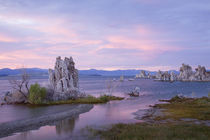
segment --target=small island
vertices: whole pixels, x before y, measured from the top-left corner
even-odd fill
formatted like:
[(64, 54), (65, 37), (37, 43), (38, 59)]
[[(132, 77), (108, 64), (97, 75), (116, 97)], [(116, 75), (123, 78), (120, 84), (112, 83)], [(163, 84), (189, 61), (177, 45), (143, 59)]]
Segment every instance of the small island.
[(0, 130), (1, 132), (0, 137), (8, 136), (16, 132), (22, 132), (20, 131), (35, 129), (45, 125), (54, 123), (60, 120), (63, 120), (67, 118), (72, 118), (82, 113), (88, 112), (93, 108), (93, 104), (97, 104), (106, 103), (110, 101), (117, 100), (123, 100), (124, 98), (105, 94), (98, 97), (90, 96), (92, 95), (87, 95), (79, 90), (79, 86), (78, 79), (79, 81), (78, 72), (75, 68), (75, 64), (72, 57), (68, 58), (66, 56), (64, 60), (57, 56), (54, 70), (49, 69), (49, 84), (46, 88), (41, 86), (37, 83), (29, 85), (29, 75), (25, 72), (21, 75), (21, 79), (14, 79), (10, 80), (10, 84), (12, 85), (13, 89), (12, 91), (6, 93), (3, 99), (4, 102), (0, 105), (6, 105), (10, 104), (15, 105), (20, 105), (18, 104), (37, 107), (42, 106), (56, 105), (69, 104), (76, 104), (72, 107), (68, 111), (61, 113), (52, 114), (18, 121), (5, 122), (0, 124)]
[(2, 105), (5, 104), (16, 104), (39, 105), (49, 105), (70, 104), (93, 104), (104, 103), (108, 102), (112, 100), (121, 100), (125, 99), (122, 97), (118, 97), (107, 94), (101, 95), (100, 97), (96, 97), (89, 95), (84, 94), (86, 93), (81, 92), (79, 88), (79, 84), (78, 79), (79, 81), (78, 71), (75, 67), (75, 64), (72, 57), (68, 58), (66, 56), (64, 60), (62, 60), (60, 56), (56, 58), (56, 60), (54, 69), (55, 70), (49, 69), (49, 85), (46, 87), (42, 87), (37, 83), (30, 85), (29, 84), (29, 76), (27, 73), (23, 73), (20, 80), (13, 80), (15, 79), (10, 80), (10, 82), (13, 88), (13, 91), (9, 92), (6, 93), (4, 97)]

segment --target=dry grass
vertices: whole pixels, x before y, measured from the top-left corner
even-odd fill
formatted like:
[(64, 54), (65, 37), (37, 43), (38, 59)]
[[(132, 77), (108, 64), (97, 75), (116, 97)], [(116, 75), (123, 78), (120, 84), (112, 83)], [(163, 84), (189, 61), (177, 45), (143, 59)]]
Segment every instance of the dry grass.
[(183, 118), (191, 118), (201, 120), (210, 120), (210, 98), (206, 97), (198, 98), (187, 98), (183, 97), (181, 98), (177, 96), (176, 96), (170, 100), (167, 101), (170, 103), (164, 104), (158, 104), (154, 107), (157, 107), (161, 109), (164, 109), (163, 114), (164, 112), (164, 117), (162, 118), (158, 118), (161, 119), (172, 118), (177, 120)]
[(210, 139), (210, 127), (206, 126), (187, 124), (183, 124), (179, 125), (173, 124), (155, 124), (151, 125), (143, 123), (144, 124), (119, 124), (113, 125), (111, 129), (105, 130), (93, 130), (95, 129), (90, 130), (94, 135), (98, 135), (102, 138), (106, 140), (169, 140), (167, 139), (174, 140), (195, 140), (199, 139), (206, 140)]
[[(204, 140), (210, 140), (210, 127), (205, 125), (198, 125), (181, 121), (175, 121), (177, 122), (155, 123), (154, 124), (148, 123), (125, 124), (117, 124), (108, 129), (103, 130), (99, 130), (88, 128), (94, 135), (99, 136), (104, 139), (107, 140), (163, 140), (195, 140), (199, 139)], [(160, 119), (174, 119), (178, 120), (182, 118), (191, 118), (201, 120), (210, 120), (210, 100), (208, 97), (196, 98), (188, 98), (180, 97), (176, 96), (170, 100), (167, 100), (168, 104), (158, 104), (153, 107), (164, 109), (164, 117), (155, 119), (155, 120)]]
[(98, 97), (89, 96), (81, 98), (68, 100), (57, 101), (45, 103), (41, 104), (43, 105), (52, 105), (67, 104), (95, 104), (106, 103), (110, 101), (117, 100), (121, 100), (125, 99), (123, 97), (119, 97), (108, 95), (105, 95), (101, 96), (97, 98)]

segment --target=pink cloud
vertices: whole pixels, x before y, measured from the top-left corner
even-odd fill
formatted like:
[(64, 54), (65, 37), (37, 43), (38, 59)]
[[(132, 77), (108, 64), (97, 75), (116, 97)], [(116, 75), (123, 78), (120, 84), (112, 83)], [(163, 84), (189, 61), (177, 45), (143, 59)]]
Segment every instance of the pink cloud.
[[(26, 32), (27, 30), (35, 32), (35, 34), (29, 34), (32, 36), (26, 36), (19, 39), (14, 38), (6, 36), (0, 36), (0, 41), (9, 42), (19, 41), (28, 42), (25, 46), (30, 48), (26, 50), (11, 51), (10, 53), (2, 53), (0, 57), (0, 63), (4, 65), (1, 67), (10, 67), (14, 68), (18, 65), (23, 65), (23, 64), (27, 67), (37, 67), (46, 68), (51, 67), (54, 63), (55, 57), (59, 55), (64, 56), (72, 56), (78, 60), (79, 68), (96, 68), (107, 69), (111, 70), (120, 68), (124, 69), (121, 65), (126, 61), (124, 56), (116, 53), (108, 54), (110, 53), (104, 54), (102, 53), (98, 54), (99, 51), (105, 49), (111, 49), (107, 51), (111, 51), (117, 49), (123, 49), (128, 51), (133, 50), (137, 50), (125, 55), (130, 55), (130, 57), (138, 59), (142, 61), (149, 61), (157, 57), (163, 53), (169, 51), (177, 51), (181, 49), (179, 47), (169, 46), (164, 43), (164, 39), (154, 38), (162, 34), (162, 33), (148, 27), (144, 25), (138, 25), (132, 28), (128, 29), (123, 29), (123, 31), (108, 33), (102, 33), (100, 37), (84, 36), (79, 32), (84, 29), (79, 29), (71, 27), (71, 23), (64, 19), (58, 18), (50, 18), (42, 16), (29, 16), (22, 14), (17, 14), (8, 18), (6, 15), (4, 20), (10, 21), (8, 24), (13, 24), (17, 27), (22, 27)], [(120, 63), (116, 67), (112, 66), (116, 63)], [(97, 66), (100, 64), (104, 64), (104, 66)], [(16, 24), (15, 21), (19, 21)], [(40, 46), (34, 46), (38, 44)], [(136, 69), (136, 66), (132, 67)], [(35, 47), (34, 49), (30, 49), (31, 48)]]
[(131, 52), (129, 54), (136, 57), (140, 58), (145, 61), (149, 61), (154, 59), (158, 57), (160, 55), (166, 52), (170, 52), (179, 51), (183, 49), (178, 46), (172, 46), (167, 44), (167, 42), (173, 41), (171, 40), (167, 40), (163, 38), (158, 38), (161, 34), (165, 34), (162, 32), (158, 32), (157, 30), (151, 29), (143, 25), (139, 25), (127, 31), (123, 31), (127, 33), (126, 34), (116, 35), (109, 35), (108, 37), (104, 37), (104, 39), (109, 43), (103, 44), (93, 50), (89, 51), (96, 56), (99, 51), (104, 50), (110, 51), (110, 54), (113, 54), (112, 58), (113, 57), (119, 57), (119, 54), (115, 54), (111, 53), (113, 51), (111, 50), (116, 51), (116, 49), (125, 50), (124, 52)]
[(155, 35), (157, 33), (155, 31), (150, 29), (144, 25), (138, 25), (136, 28), (136, 32), (138, 35), (149, 36)]
[(50, 61), (50, 57), (48, 56), (43, 56), (39, 54), (40, 53), (33, 50), (16, 50), (18, 51), (14, 51), (3, 53), (1, 53), (0, 59), (0, 63), (4, 65), (0, 65), (0, 68), (4, 68), (7, 67), (12, 68), (23, 67), (21, 66), (28, 67), (34, 67), (34, 65), (38, 65), (43, 68), (46, 68), (46, 63), (48, 66)]
[(113, 46), (121, 48), (126, 48), (137, 49), (145, 51), (152, 51), (156, 50), (163, 51), (174, 51), (181, 50), (181, 48), (179, 47), (174, 47), (163, 44), (162, 41), (157, 41), (159, 40), (154, 41), (154, 39), (148, 40), (150, 39), (142, 39), (134, 38), (123, 36), (112, 36), (108, 37), (108, 42), (109, 40), (110, 44), (114, 44)]
[(16, 38), (12, 37), (2, 34), (0, 34), (0, 42), (17, 42), (19, 40)]

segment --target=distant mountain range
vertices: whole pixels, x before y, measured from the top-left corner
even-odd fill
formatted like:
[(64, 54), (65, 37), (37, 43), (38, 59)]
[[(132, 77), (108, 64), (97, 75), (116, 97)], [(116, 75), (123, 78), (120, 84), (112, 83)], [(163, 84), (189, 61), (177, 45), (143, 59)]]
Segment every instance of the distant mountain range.
[[(79, 74), (82, 75), (100, 76), (118, 76), (122, 75), (127, 76), (133, 76), (140, 73), (141, 70), (137, 70), (133, 69), (129, 70), (115, 70), (111, 71), (103, 70), (89, 69), (91, 70), (79, 70)], [(5, 69), (0, 69), (0, 76), (4, 76), (19, 75), (23, 72), (23, 69), (15, 69), (3, 68)], [(44, 76), (48, 75), (48, 71), (47, 69), (33, 68), (26, 68), (25, 71), (31, 75), (40, 75), (38, 76), (46, 75)], [(146, 73), (151, 72), (149, 73), (154, 74), (157, 72), (153, 71), (146, 71)], [(176, 73), (180, 73), (178, 71), (172, 70), (173, 71)]]
[(135, 75), (139, 73), (140, 73), (141, 70), (134, 70), (136, 69), (132, 70), (115, 70), (111, 71), (103, 70), (89, 69), (91, 70), (79, 70), (79, 74), (84, 75), (95, 75), (110, 76), (116, 76), (125, 75), (130, 76)]
[(48, 71), (47, 69), (33, 68), (19, 69), (15, 69), (3, 68), (5, 69), (0, 69), (0, 76), (4, 76), (17, 75), (21, 75), (19, 74), (23, 73), (24, 69), (28, 74), (33, 75), (48, 75)]

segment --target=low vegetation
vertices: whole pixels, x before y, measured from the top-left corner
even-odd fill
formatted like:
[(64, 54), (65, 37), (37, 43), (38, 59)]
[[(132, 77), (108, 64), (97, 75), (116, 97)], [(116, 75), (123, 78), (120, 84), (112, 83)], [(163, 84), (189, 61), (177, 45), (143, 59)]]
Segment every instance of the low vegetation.
[(193, 139), (193, 140), (197, 139), (201, 139), (205, 140), (210, 139), (210, 127), (201, 125), (185, 124), (152, 124), (141, 123), (137, 124), (119, 124), (113, 125), (110, 129), (102, 130), (98, 130), (90, 129), (90, 130), (93, 134), (98, 136), (98, 135), (102, 138), (106, 140), (154, 140), (152, 139), (159, 140), (169, 140), (167, 139), (174, 140), (179, 140), (184, 139), (189, 140)]
[(206, 97), (198, 98), (189, 98), (176, 96), (171, 99), (166, 101), (169, 103), (163, 104), (158, 104), (154, 106), (161, 109), (165, 109), (163, 110), (164, 116), (162, 117), (156, 119), (163, 119), (172, 118), (176, 120), (178, 120), (182, 118), (191, 118), (201, 120), (210, 120), (210, 98)]
[(117, 100), (121, 100), (125, 99), (123, 97), (119, 97), (108, 95), (103, 95), (97, 98), (98, 97), (94, 97), (89, 95), (90, 96), (85, 97), (72, 100), (68, 100), (56, 101), (46, 103), (44, 104), (51, 105), (66, 104), (95, 104), (106, 103), (110, 101)]
[[(87, 130), (91, 131), (94, 136), (99, 136), (104, 139), (111, 140), (119, 139), (122, 140), (141, 140), (146, 139), (165, 140), (169, 139), (173, 140), (182, 139), (201, 139), (205, 140), (210, 139), (210, 126), (202, 124), (198, 125), (191, 122), (186, 122), (180, 119), (184, 118), (188, 118), (193, 119), (204, 121), (210, 120), (210, 98), (206, 97), (198, 98), (189, 98), (176, 96), (169, 100), (161, 100), (167, 102), (163, 104), (158, 104), (154, 106), (154, 109), (159, 109), (163, 110), (164, 115), (158, 118), (153, 118), (156, 123), (148, 123), (150, 122), (131, 124), (115, 124), (110, 128), (103, 130), (99, 130), (90, 128)], [(167, 122), (162, 123), (158, 120), (165, 120), (163, 119), (175, 120), (177, 121)]]
[(31, 104), (42, 104), (46, 97), (46, 92), (47, 92), (45, 88), (40, 86), (40, 85), (36, 83), (37, 84), (34, 84), (30, 86), (29, 95), (28, 99)]
[(46, 88), (42, 87), (37, 83), (30, 86), (30, 88), (28, 98), (29, 103), (32, 105), (51, 105), (68, 104), (95, 104), (106, 103), (110, 101), (117, 100), (122, 100), (125, 98), (121, 97), (118, 97), (110, 95), (102, 95), (99, 97), (90, 96), (73, 99), (66, 100), (54, 101), (47, 101), (46, 96), (47, 96), (47, 92)]

